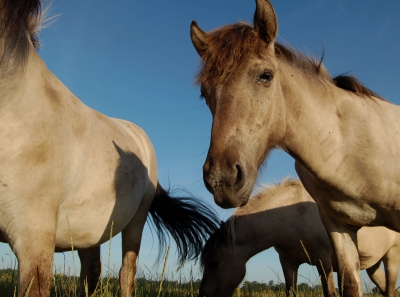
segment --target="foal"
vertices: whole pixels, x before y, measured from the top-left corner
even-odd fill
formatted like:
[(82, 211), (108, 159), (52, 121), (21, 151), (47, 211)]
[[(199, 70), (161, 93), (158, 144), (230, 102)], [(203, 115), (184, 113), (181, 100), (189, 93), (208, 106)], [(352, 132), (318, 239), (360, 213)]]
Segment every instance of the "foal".
[[(246, 206), (238, 208), (226, 223), (222, 222), (219, 230), (214, 233), (208, 240), (204, 248), (201, 259), (201, 263), (204, 270), (199, 297), (218, 296), (231, 296), (244, 277), (246, 270), (245, 264), (253, 256), (273, 246), (278, 252), (284, 275), (287, 293), (292, 291), (296, 294), (297, 282), (297, 274), (299, 266), (304, 263), (315, 265), (319, 274), (325, 296), (334, 296), (335, 292), (332, 271), (337, 271), (337, 266), (328, 235), (321, 221), (317, 205), (298, 180), (284, 180), (281, 184), (265, 188), (252, 198)], [(395, 296), (395, 287), (397, 279), (398, 266), (400, 262), (400, 234), (383, 227), (363, 227), (357, 233), (359, 255), (362, 269), (366, 269), (370, 278), (385, 296)], [(382, 260), (385, 265), (386, 273), (386, 278), (380, 266)]]

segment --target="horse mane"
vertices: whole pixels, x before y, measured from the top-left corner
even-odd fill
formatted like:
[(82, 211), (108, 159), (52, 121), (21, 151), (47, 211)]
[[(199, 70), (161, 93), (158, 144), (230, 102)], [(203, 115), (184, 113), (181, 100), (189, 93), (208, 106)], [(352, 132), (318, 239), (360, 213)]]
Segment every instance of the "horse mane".
[(261, 186), (257, 193), (253, 197), (249, 199), (248, 203), (244, 206), (236, 209), (230, 219), (234, 219), (238, 216), (245, 215), (256, 212), (264, 205), (266, 200), (268, 200), (274, 196), (281, 193), (291, 187), (298, 188), (303, 186), (300, 181), (296, 179), (290, 179), (286, 176), (282, 181), (276, 184), (268, 184)]
[[(254, 27), (247, 23), (241, 22), (234, 24), (228, 25), (215, 29), (207, 34), (207, 49), (203, 52), (200, 66), (195, 79), (195, 84), (209, 84), (218, 85), (226, 78), (229, 73), (237, 69), (249, 55), (253, 54), (262, 59), (263, 50), (266, 48), (265, 42), (260, 39)], [(375, 97), (384, 100), (386, 100), (367, 88), (358, 80), (355, 77), (347, 75), (340, 75), (332, 79), (329, 73), (323, 65), (324, 50), (320, 58), (305, 54), (287, 44), (275, 42), (274, 47), (276, 57), (280, 60), (289, 64), (303, 72), (310, 75), (321, 78), (332, 83), (337, 87), (356, 94), (362, 97), (366, 97), (370, 98)]]
[(342, 74), (332, 79), (333, 83), (338, 87), (340, 88), (356, 94), (362, 97), (370, 97), (368, 98), (375, 97), (384, 101), (388, 101), (363, 85), (358, 79), (353, 76), (344, 74)]
[(0, 60), (0, 65), (13, 58), (18, 65), (24, 64), (28, 56), (29, 48), (29, 42), (33, 43), (35, 50), (39, 48), (38, 34), (43, 23), (42, 19), (41, 0), (0, 0), (0, 31), (1, 29), (0, 37), (4, 45), (2, 49)]
[[(229, 73), (235, 70), (244, 60), (250, 54), (254, 54), (261, 58), (263, 50), (265, 49), (265, 42), (260, 39), (255, 29), (249, 24), (242, 22), (224, 26), (210, 32), (207, 37), (207, 48), (202, 57), (202, 62), (196, 76), (196, 84), (211, 82), (215, 84), (221, 83)], [(306, 73), (315, 75), (330, 76), (322, 64), (322, 59), (317, 59), (311, 56), (307, 56), (290, 46), (275, 42), (275, 51), (276, 57), (292, 65)]]

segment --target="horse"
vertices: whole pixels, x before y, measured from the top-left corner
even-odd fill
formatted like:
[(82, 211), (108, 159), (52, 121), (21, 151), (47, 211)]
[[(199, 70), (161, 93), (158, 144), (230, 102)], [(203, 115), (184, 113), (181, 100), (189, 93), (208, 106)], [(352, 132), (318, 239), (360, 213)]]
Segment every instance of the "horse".
[[(144, 224), (149, 216), (152, 221), (162, 249), (170, 236), (176, 241), (178, 257), (181, 262), (195, 258), (200, 254), (204, 241), (218, 226), (217, 214), (205, 203), (193, 197), (174, 197), (158, 183), (156, 155), (150, 139), (142, 129), (133, 123), (120, 119), (110, 118), (86, 106), (53, 75), (38, 54), (38, 33), (43, 22), (40, 0), (0, 0), (0, 211), (0, 239), (9, 244), (18, 261), (18, 296), (49, 296), (52, 277), (54, 252), (71, 250), (71, 246), (78, 251), (82, 264), (81, 278), (95, 284), (98, 278), (97, 271), (100, 263), (99, 246), (110, 239), (110, 235), (122, 234), (122, 264), (119, 273), (122, 296), (131, 296), (134, 286), (134, 278)], [(92, 293), (94, 289), (91, 284), (89, 288)]]
[(397, 162), (400, 158), (400, 107), (390, 103), (366, 87), (354, 77), (347, 74), (332, 78), (319, 59), (307, 56), (289, 46), (276, 41), (278, 24), (274, 8), (268, 0), (257, 0), (253, 25), (242, 23), (227, 25), (209, 32), (202, 31), (194, 20), (190, 28), (191, 40), (202, 61), (196, 80), (212, 115), (211, 139), (207, 156), (203, 168), (203, 179), (206, 187), (213, 194), (216, 204), (223, 208), (236, 207), (247, 204), (260, 168), (269, 152), (276, 148), (282, 149), (295, 159), (295, 169), (304, 186), (318, 205), (324, 225), (329, 233), (338, 261), (344, 296), (362, 296), (356, 238), (357, 230), (363, 226), (384, 226), (400, 232), (400, 169)]
[[(297, 293), (297, 276), (299, 266), (304, 263), (316, 266), (322, 285), (324, 296), (336, 296), (333, 278), (333, 271), (337, 272), (337, 264), (328, 235), (322, 223), (316, 203), (304, 188), (299, 180), (284, 179), (281, 183), (262, 187), (260, 191), (250, 199), (247, 205), (236, 209), (232, 216), (225, 222), (221, 222), (220, 228), (206, 242), (201, 257), (201, 265), (203, 269), (203, 274), (198, 297), (211, 296), (219, 296), (224, 297), (231, 296), (246, 274), (246, 262), (255, 255), (272, 247), (278, 252), (285, 280), (287, 296)], [(363, 227), (357, 232), (358, 250), (361, 265), (360, 269), (365, 269), (373, 282), (385, 296), (395, 296), (395, 288), (400, 260), (400, 234), (384, 227)], [(386, 278), (381, 266), (382, 260), (386, 269)]]

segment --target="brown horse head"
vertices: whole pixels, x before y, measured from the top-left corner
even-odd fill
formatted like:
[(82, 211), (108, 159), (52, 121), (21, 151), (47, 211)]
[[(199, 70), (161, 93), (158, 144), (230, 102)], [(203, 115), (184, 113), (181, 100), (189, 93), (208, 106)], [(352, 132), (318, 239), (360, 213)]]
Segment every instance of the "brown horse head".
[(282, 97), (280, 85), (278, 62), (276, 58), (275, 40), (277, 35), (277, 21), (273, 7), (268, 0), (256, 0), (256, 9), (254, 17), (254, 26), (243, 23), (229, 25), (208, 33), (202, 31), (194, 20), (191, 25), (191, 38), (194, 46), (203, 61), (202, 66), (198, 74), (197, 81), (201, 86), (202, 95), (211, 111), (213, 119), (211, 142), (206, 161), (203, 168), (205, 186), (214, 195), (215, 203), (224, 208), (241, 206), (246, 204), (253, 188), (259, 168), (270, 150), (275, 147), (283, 136), (285, 131), (285, 122), (281, 120), (286, 116), (282, 100), (275, 100)]
[(201, 257), (201, 265), (203, 269), (203, 275), (199, 290), (199, 294), (198, 297), (208, 297), (212, 296), (229, 297), (233, 295), (236, 289), (244, 278), (246, 273), (246, 263), (248, 259), (244, 254), (241, 249), (236, 247), (234, 240), (234, 229), (225, 222), (221, 222), (220, 228), (213, 233), (207, 241), (204, 247)]

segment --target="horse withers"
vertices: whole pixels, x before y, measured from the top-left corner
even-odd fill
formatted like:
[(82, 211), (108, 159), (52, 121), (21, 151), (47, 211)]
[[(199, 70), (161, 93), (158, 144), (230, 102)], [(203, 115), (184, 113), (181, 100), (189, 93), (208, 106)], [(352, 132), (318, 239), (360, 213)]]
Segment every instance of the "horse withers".
[(191, 26), (191, 36), (192, 42), (203, 62), (197, 77), (201, 92), (212, 114), (213, 120), (210, 146), (203, 169), (205, 185), (214, 196), (215, 203), (224, 208), (241, 206), (247, 203), (258, 174), (258, 170), (271, 150), (278, 147), (289, 153), (296, 161), (296, 170), (304, 186), (319, 206), (322, 219), (331, 239), (338, 261), (341, 281), (344, 285), (342, 296), (362, 296), (362, 287), (359, 269), (360, 265), (356, 246), (358, 229), (363, 226), (384, 226), (400, 232), (400, 171), (397, 164), (400, 157), (400, 108), (388, 102), (364, 86), (354, 77), (342, 75), (332, 79), (320, 60), (310, 57), (277, 42), (278, 23), (272, 4), (267, 0), (257, 0), (253, 26), (243, 23), (224, 26), (208, 33), (202, 31), (194, 20)]
[[(201, 258), (201, 262), (203, 269), (203, 278), (200, 286), (199, 297), (205, 297), (216, 296), (227, 297), (231, 296), (246, 274), (246, 262), (255, 255), (272, 247), (278, 252), (286, 285), (286, 292), (288, 296), (297, 293), (297, 283), (298, 269), (301, 264), (306, 263), (316, 266), (323, 289), (324, 296), (336, 296), (333, 278), (333, 271), (338, 272), (335, 256), (327, 233), (321, 221), (317, 205), (298, 180), (286, 180), (276, 185), (265, 187), (250, 199), (248, 204), (235, 210), (233, 214), (226, 222), (222, 222), (219, 230), (214, 233), (206, 242)], [(400, 234), (384, 227), (363, 227), (357, 232), (358, 247), (361, 269), (365, 269), (373, 282), (385, 296), (395, 296), (398, 271), (398, 266), (400, 262)], [(381, 267), (383, 261), (385, 269), (386, 277)], [(268, 263), (259, 263), (266, 266)]]
[[(37, 35), (41, 22), (41, 4), (39, 0), (0, 0), (0, 232), (2, 239), (10, 245), (18, 260), (18, 296), (42, 296), (49, 296), (52, 277), (54, 252), (71, 250), (71, 245), (78, 251), (82, 264), (81, 278), (89, 283), (89, 293), (93, 292), (99, 273), (99, 245), (110, 239), (111, 227), (113, 235), (122, 233), (122, 265), (120, 271), (121, 296), (132, 296), (137, 259), (144, 225), (150, 213), (162, 245), (166, 239), (166, 229), (177, 243), (179, 258), (183, 261), (194, 258), (200, 253), (204, 240), (216, 229), (217, 221), (213, 212), (200, 201), (192, 198), (172, 198), (158, 183), (156, 157), (153, 146), (144, 131), (133, 123), (108, 117), (86, 106), (59, 81), (48, 69), (36, 51)], [(85, 293), (81, 287), (81, 297)]]

